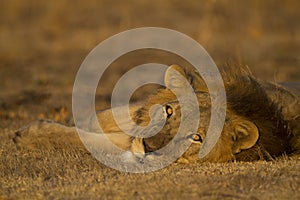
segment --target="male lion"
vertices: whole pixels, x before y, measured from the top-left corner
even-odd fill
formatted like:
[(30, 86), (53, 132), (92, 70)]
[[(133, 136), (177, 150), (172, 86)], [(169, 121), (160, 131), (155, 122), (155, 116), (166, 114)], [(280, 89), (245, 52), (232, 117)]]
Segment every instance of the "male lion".
[[(194, 162), (201, 161), (222, 162), (235, 160), (242, 161), (249, 161), (261, 159), (271, 159), (281, 155), (299, 153), (300, 149), (300, 89), (298, 84), (287, 84), (283, 85), (257, 80), (247, 69), (240, 67), (230, 67), (222, 69), (222, 74), (227, 96), (227, 102), (226, 119), (222, 133), (216, 144), (208, 155), (204, 159), (199, 159), (198, 154), (201, 146), (205, 138), (210, 118), (211, 104), (210, 95), (200, 76), (193, 70), (183, 68), (177, 65), (171, 65), (165, 73), (165, 83), (168, 88), (159, 90), (156, 95), (149, 97), (147, 101), (134, 105), (129, 109), (134, 122), (141, 126), (147, 126), (150, 121), (149, 111), (152, 105), (159, 104), (163, 106), (153, 110), (151, 116), (156, 122), (165, 121), (163, 128), (154, 136), (147, 138), (133, 137), (126, 134), (119, 128), (113, 117), (111, 108), (97, 113), (98, 120), (103, 130), (111, 141), (124, 150), (144, 155), (148, 152), (152, 152), (162, 148), (170, 142), (176, 134), (180, 124), (181, 114), (180, 104), (170, 89), (176, 89), (184, 95), (187, 80), (193, 88), (197, 97), (200, 111), (200, 123), (197, 132), (187, 134), (182, 140), (192, 140), (192, 144), (178, 161), (185, 162)], [(81, 143), (77, 136), (75, 127), (69, 127), (47, 120), (41, 120), (15, 132), (13, 140), (19, 148), (52, 148), (56, 143), (51, 143), (45, 134), (56, 134), (50, 140), (62, 140), (79, 147)], [(106, 143), (95, 148), (111, 148)], [(134, 128), (126, 126), (126, 131), (135, 132)], [(93, 134), (87, 134), (91, 142), (95, 139)], [(192, 117), (196, 114), (192, 110), (186, 118)], [(88, 132), (96, 130), (92, 123)], [(123, 119), (121, 123), (125, 124), (131, 119)], [(187, 78), (183, 82), (182, 77)], [(156, 129), (154, 125), (151, 129)]]
[[(280, 155), (287, 154), (299, 153), (300, 147), (300, 92), (299, 84), (285, 84), (285, 87), (273, 83), (257, 80), (246, 68), (238, 68), (228, 67), (223, 69), (222, 73), (227, 95), (227, 102), (226, 121), (221, 136), (213, 149), (207, 157), (201, 160), (217, 162), (234, 160), (245, 161), (249, 161), (261, 159), (270, 159)], [(198, 132), (190, 136), (195, 142), (183, 156), (184, 159), (190, 162), (198, 160), (198, 153), (201, 145), (205, 137), (208, 124), (210, 110), (209, 95), (206, 88), (199, 77), (195, 77), (190, 82), (196, 92), (198, 98), (201, 114), (200, 123)], [(172, 132), (175, 129), (171, 127), (168, 133), (160, 133), (152, 138), (144, 139), (146, 150), (151, 151), (159, 148), (167, 143), (166, 134), (173, 138)], [(182, 69), (178, 66), (170, 66), (175, 69), (187, 77), (194, 76), (198, 76), (195, 72)], [(149, 99), (154, 102), (166, 95), (170, 91), (164, 90)]]

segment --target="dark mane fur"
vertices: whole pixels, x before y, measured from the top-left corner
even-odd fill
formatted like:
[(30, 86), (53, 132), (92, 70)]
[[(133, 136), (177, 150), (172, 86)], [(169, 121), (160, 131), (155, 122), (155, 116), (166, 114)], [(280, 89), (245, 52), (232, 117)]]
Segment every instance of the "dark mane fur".
[(270, 99), (262, 87), (246, 67), (227, 67), (223, 73), (224, 81), (227, 94), (228, 108), (232, 114), (240, 116), (254, 123), (258, 127), (260, 134), (258, 142), (253, 148), (242, 152), (237, 155), (237, 159), (251, 155), (251, 158), (255, 159), (263, 157), (271, 157), (279, 155), (283, 152), (289, 153), (290, 151), (288, 142), (290, 135), (288, 125), (282, 114), (282, 110), (279, 105), (278, 105)]

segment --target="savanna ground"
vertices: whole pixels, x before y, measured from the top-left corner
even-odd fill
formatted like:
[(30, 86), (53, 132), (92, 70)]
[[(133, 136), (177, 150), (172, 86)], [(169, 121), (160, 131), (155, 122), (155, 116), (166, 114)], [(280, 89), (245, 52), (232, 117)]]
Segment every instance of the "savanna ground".
[[(199, 42), (210, 54), (219, 66), (228, 62), (248, 65), (255, 75), (263, 79), (280, 82), (285, 81), (300, 81), (300, 2), (295, 0), (280, 1), (236, 0), (205, 1), (179, 0), (158, 1), (108, 0), (74, 1), (2, 0), (0, 4), (0, 141), (0, 199), (67, 199), (71, 198), (120, 199), (181, 199), (185, 198), (220, 199), (300, 199), (300, 157), (282, 158), (270, 162), (261, 161), (248, 163), (198, 164), (175, 164), (156, 172), (145, 174), (132, 174), (120, 172), (104, 166), (88, 154), (83, 148), (74, 148), (65, 141), (57, 141), (53, 138), (48, 139), (56, 142), (56, 148), (42, 148), (31, 150), (17, 150), (11, 139), (11, 133), (20, 127), (40, 118), (49, 118), (72, 126), (71, 100), (73, 81), (82, 61), (91, 49), (108, 37), (127, 29), (146, 26), (156, 26), (174, 29), (190, 36)], [(148, 56), (128, 56), (115, 63), (96, 96), (98, 109), (109, 106), (110, 92), (110, 85), (132, 65), (147, 61)], [(172, 64), (172, 57), (167, 58), (156, 51), (152, 59), (161, 59), (166, 63)], [(133, 100), (140, 100), (144, 95), (136, 95)], [(147, 93), (146, 89), (140, 91)]]

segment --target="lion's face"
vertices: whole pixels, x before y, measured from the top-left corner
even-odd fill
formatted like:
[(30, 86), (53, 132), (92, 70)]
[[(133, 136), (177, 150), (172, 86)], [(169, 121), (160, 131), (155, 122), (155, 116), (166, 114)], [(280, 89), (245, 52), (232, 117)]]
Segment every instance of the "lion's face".
[[(251, 148), (256, 144), (259, 136), (259, 130), (255, 124), (241, 116), (235, 114), (228, 108), (226, 119), (222, 133), (216, 144), (212, 150), (202, 161), (206, 160), (216, 162), (234, 160), (236, 155), (243, 151)], [(168, 90), (161, 91), (155, 96), (149, 99), (146, 108), (154, 104), (161, 104), (163, 107), (164, 116), (166, 117), (166, 123), (160, 132), (152, 137), (143, 139), (143, 143), (145, 148), (145, 152), (152, 152), (160, 149), (167, 145), (174, 137), (177, 133), (179, 127), (182, 120), (185, 120), (187, 117), (181, 117), (181, 108), (178, 101), (176, 101), (176, 97)], [(183, 140), (187, 140), (191, 141), (191, 145), (182, 157), (189, 162), (201, 161), (198, 155), (205, 139), (210, 121), (211, 106), (209, 93), (205, 92), (196, 92), (200, 113), (200, 118), (198, 130), (192, 133), (189, 132), (183, 137), (179, 139)], [(185, 73), (177, 66), (171, 66), (166, 73), (166, 75), (171, 81), (165, 85), (172, 86), (172, 80), (176, 80), (177, 86), (180, 78), (175, 77), (178, 73), (172, 73), (171, 70), (176, 70), (183, 74)], [(147, 115), (147, 109), (143, 108), (140, 112), (140, 117)], [(188, 117), (197, 117), (195, 116), (197, 112), (190, 112)], [(169, 79), (165, 79), (166, 83)]]
[[(235, 159), (235, 155), (241, 152), (254, 146), (258, 139), (258, 128), (251, 122), (230, 114), (228, 112), (222, 133), (217, 143), (210, 153), (202, 160), (199, 159), (199, 152), (202, 146), (206, 136), (210, 118), (210, 107), (200, 107), (200, 120), (198, 130), (194, 133), (188, 133), (183, 137), (179, 139), (184, 140), (189, 140), (191, 144), (187, 151), (182, 156), (183, 159), (189, 162), (209, 161), (214, 162), (223, 162), (233, 160)], [(143, 139), (144, 148), (146, 153), (156, 151), (167, 145), (176, 135), (182, 119), (181, 118), (180, 107), (178, 102), (169, 103), (164, 105), (165, 112), (168, 113), (165, 125), (159, 133), (152, 137)]]

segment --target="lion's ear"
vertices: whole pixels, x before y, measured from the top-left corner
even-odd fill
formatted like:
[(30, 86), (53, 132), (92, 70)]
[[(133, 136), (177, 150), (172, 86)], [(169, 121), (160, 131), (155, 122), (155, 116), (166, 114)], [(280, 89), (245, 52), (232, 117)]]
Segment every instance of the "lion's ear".
[(206, 86), (205, 82), (199, 74), (196, 69), (192, 68), (184, 68), (178, 65), (174, 64), (173, 64), (166, 70), (165, 75), (164, 82), (165, 80), (165, 85), (169, 88), (173, 90), (177, 88), (181, 88), (182, 91), (189, 86), (186, 85), (191, 85), (194, 90), (194, 91), (201, 92), (208, 92), (207, 86)]
[(172, 90), (180, 92), (184, 92), (184, 91), (188, 86), (189, 88), (189, 83), (187, 79), (187, 77), (182, 67), (181, 67), (177, 65), (172, 65), (166, 70), (164, 80), (166, 87)]
[(257, 126), (253, 123), (247, 120), (242, 120), (238, 119), (240, 120), (234, 120), (233, 123), (233, 145), (232, 149), (234, 154), (237, 153), (241, 152), (240, 151), (248, 149), (254, 146), (256, 143), (259, 137), (259, 132)]

